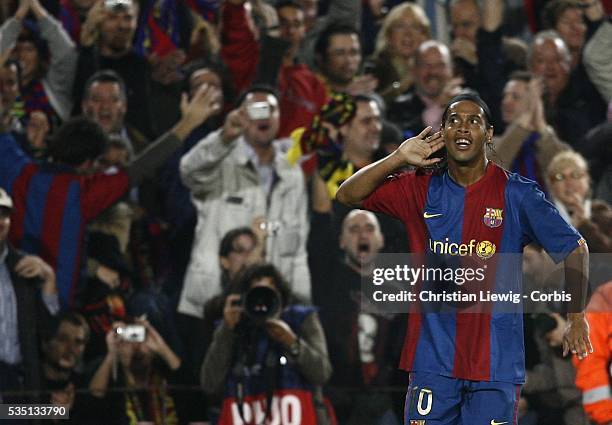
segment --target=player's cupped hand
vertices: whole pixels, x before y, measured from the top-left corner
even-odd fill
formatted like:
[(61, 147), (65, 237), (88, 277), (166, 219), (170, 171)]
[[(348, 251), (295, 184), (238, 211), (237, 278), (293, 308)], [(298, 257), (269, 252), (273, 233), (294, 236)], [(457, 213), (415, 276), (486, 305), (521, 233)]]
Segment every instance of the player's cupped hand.
[(405, 141), (400, 145), (396, 152), (402, 159), (407, 164), (420, 167), (430, 166), (440, 161), (440, 158), (430, 158), (431, 155), (444, 147), (444, 141), (441, 130), (430, 135), (432, 128), (428, 126), (420, 134)]

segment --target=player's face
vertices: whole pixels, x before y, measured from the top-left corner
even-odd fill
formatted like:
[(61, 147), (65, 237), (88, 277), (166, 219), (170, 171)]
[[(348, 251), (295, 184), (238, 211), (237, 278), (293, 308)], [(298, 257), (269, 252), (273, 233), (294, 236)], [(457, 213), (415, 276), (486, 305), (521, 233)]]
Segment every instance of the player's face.
[(475, 164), (479, 161), (484, 160), (485, 156), (484, 145), (491, 140), (493, 133), (493, 129), (489, 127), (483, 109), (477, 104), (468, 100), (462, 100), (451, 105), (448, 111), (446, 119), (444, 123), (443, 132), (449, 160), (454, 161), (461, 165), (466, 165)]
[(383, 246), (384, 242), (377, 220), (372, 214), (364, 211), (357, 211), (352, 213), (345, 219), (340, 240), (340, 246), (346, 253), (348, 260), (355, 266), (370, 264)]

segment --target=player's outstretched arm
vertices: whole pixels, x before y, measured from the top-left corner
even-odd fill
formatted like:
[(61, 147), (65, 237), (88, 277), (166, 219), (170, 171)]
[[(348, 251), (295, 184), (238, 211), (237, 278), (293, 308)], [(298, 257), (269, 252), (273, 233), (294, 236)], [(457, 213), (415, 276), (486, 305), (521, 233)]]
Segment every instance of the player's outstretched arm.
[(362, 202), (391, 174), (403, 166), (410, 165), (419, 167), (432, 165), (440, 161), (440, 158), (427, 159), (433, 154), (444, 146), (444, 142), (441, 131), (430, 135), (432, 128), (428, 126), (418, 135), (404, 141), (393, 153), (382, 159), (361, 169), (343, 183), (337, 191), (336, 198), (339, 202), (352, 206), (361, 206)]
[(589, 254), (587, 245), (583, 244), (577, 248), (567, 256), (564, 262), (566, 287), (572, 297), (570, 308), (568, 314), (568, 323), (563, 340), (564, 356), (569, 353), (576, 354), (579, 359), (585, 358), (588, 354), (594, 352), (589, 337), (589, 326), (585, 316), (585, 311), (586, 297), (588, 285), (589, 263)]

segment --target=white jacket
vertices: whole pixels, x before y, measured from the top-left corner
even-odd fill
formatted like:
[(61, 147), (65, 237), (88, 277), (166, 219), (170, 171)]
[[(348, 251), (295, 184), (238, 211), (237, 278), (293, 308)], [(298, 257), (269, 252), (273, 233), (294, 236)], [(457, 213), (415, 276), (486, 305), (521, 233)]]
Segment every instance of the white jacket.
[(277, 266), (290, 285), (294, 293), (310, 301), (310, 275), (307, 262), (306, 243), (308, 233), (307, 202), (304, 179), (300, 167), (291, 167), (279, 149), (273, 159), (276, 178), (268, 200), (257, 173), (249, 161), (246, 142), (242, 136), (226, 145), (222, 143), (219, 129), (195, 145), (181, 160), (180, 167), (182, 179), (191, 192), (193, 202), (199, 214), (192, 251), (178, 308), (178, 312), (202, 318), (204, 303), (221, 292), (220, 270), (218, 253), (220, 242), (225, 233), (237, 227), (250, 226), (254, 217), (263, 216), (276, 228), (276, 232), (268, 236), (266, 244), (266, 260)]

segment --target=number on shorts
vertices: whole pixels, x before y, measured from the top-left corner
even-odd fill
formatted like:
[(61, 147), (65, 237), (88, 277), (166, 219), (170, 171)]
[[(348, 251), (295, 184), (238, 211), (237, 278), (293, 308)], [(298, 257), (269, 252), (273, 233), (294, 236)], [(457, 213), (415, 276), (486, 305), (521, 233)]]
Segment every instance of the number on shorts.
[[(425, 416), (431, 412), (433, 399), (432, 392), (431, 390), (424, 388), (420, 390), (417, 403), (417, 411), (421, 416)], [(425, 408), (423, 408), (424, 398), (426, 397), (427, 399)]]

